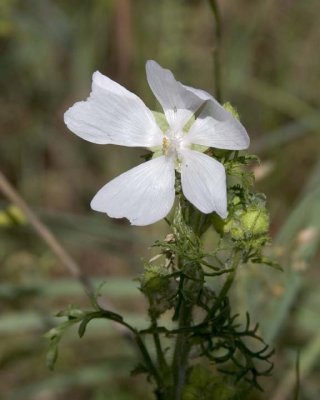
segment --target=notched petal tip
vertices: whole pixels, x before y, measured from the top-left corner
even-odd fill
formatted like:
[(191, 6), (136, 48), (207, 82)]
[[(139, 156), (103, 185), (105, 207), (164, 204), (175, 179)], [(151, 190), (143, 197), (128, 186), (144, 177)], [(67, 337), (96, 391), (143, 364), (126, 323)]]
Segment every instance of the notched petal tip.
[(65, 112), (63, 116), (64, 123), (66, 124), (69, 129), (68, 123), (69, 125), (70, 117), (70, 111), (72, 107), (69, 107)]
[(229, 214), (227, 210), (223, 211), (219, 211), (221, 212), (215, 211), (223, 220), (227, 219), (228, 215)]
[(132, 225), (142, 226), (152, 224), (164, 218), (169, 212), (172, 207), (175, 195), (174, 184), (174, 165), (163, 156), (144, 163), (124, 173), (111, 181), (99, 190), (92, 200), (90, 205), (93, 210), (106, 213), (109, 217), (116, 218), (127, 218)]
[(137, 96), (109, 78), (97, 71), (93, 73), (92, 90), (88, 100), (75, 103), (64, 115), (64, 120), (69, 129), (74, 133), (85, 140), (98, 144), (113, 144), (131, 147), (148, 147), (162, 144), (162, 133), (157, 125), (151, 112)]
[(198, 209), (205, 214), (209, 214), (215, 211), (219, 215), (223, 218), (226, 218), (227, 214), (227, 201), (226, 178), (225, 170), (223, 165), (214, 159), (202, 153), (191, 150), (183, 150), (183, 161), (181, 171), (182, 190), (186, 198)]
[(64, 122), (65, 124), (71, 132), (76, 133), (75, 130), (75, 125), (77, 122), (77, 111), (80, 106), (83, 102), (77, 102), (74, 104), (66, 110), (63, 116)]

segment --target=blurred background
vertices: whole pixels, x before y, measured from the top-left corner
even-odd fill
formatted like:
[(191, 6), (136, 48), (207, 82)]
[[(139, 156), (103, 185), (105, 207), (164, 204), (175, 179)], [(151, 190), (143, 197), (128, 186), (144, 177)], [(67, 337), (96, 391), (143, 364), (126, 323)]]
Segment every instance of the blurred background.
[[(0, 85), (0, 168), (29, 205), (59, 239), (95, 284), (106, 280), (103, 292), (134, 324), (142, 324), (145, 305), (133, 280), (142, 270), (142, 259), (150, 257), (148, 246), (167, 232), (164, 222), (141, 228), (130, 227), (126, 221), (113, 220), (90, 210), (89, 203), (96, 191), (109, 180), (141, 162), (143, 150), (96, 145), (83, 141), (68, 131), (63, 122), (63, 112), (75, 102), (89, 96), (92, 71), (99, 70), (138, 94), (152, 110), (156, 107), (155, 100), (146, 82), (144, 66), (147, 59), (154, 59), (174, 72), (176, 77), (185, 84), (215, 93), (212, 51), (215, 44), (213, 15), (206, 0), (0, 0)], [(223, 99), (235, 105), (252, 139), (251, 151), (261, 158), (262, 164), (255, 168), (256, 190), (266, 193), (271, 214), (273, 246), (267, 249), (268, 255), (278, 259), (285, 271), (280, 272), (265, 266), (247, 266), (241, 269), (234, 292), (241, 314), (250, 309), (254, 320), (261, 322), (261, 333), (276, 349), (274, 375), (262, 382), (266, 393), (252, 393), (251, 399), (291, 400), (295, 382), (295, 367), (298, 350), (300, 355), (301, 400), (317, 400), (320, 395), (320, 278), (318, 249), (320, 222), (320, 113), (319, 0), (298, 1), (292, 0), (220, 0), (223, 30), (221, 58)], [(71, 303), (86, 307), (89, 303), (83, 289), (36, 234), (20, 212), (0, 192), (0, 398), (7, 400), (113, 399), (124, 400), (152, 397), (144, 377), (130, 377), (128, 372), (135, 366), (137, 355), (107, 322), (92, 323), (81, 341), (73, 329), (61, 342), (59, 360), (53, 373), (46, 368), (45, 358), (48, 342), (42, 335), (58, 322), (53, 315)]]

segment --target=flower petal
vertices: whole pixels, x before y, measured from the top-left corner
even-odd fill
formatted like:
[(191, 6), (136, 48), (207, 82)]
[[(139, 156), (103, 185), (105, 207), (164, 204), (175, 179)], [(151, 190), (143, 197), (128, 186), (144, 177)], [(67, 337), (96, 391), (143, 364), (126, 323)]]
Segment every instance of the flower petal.
[(101, 188), (91, 202), (91, 206), (94, 210), (107, 213), (110, 217), (117, 218), (125, 217), (134, 225), (146, 225), (151, 224), (165, 217), (169, 212), (172, 207), (174, 201), (175, 195), (174, 183), (175, 179), (174, 165), (173, 160), (165, 156), (161, 156), (144, 163), (122, 174)]
[(181, 130), (186, 123), (199, 108), (204, 100), (188, 89), (178, 81), (177, 82), (170, 70), (162, 68), (159, 64), (152, 60), (146, 62), (146, 68), (147, 78), (149, 85), (164, 111), (169, 124), (173, 130)]
[(241, 150), (249, 147), (250, 141), (248, 134), (243, 126), (230, 112), (225, 109), (210, 95), (203, 91), (189, 88), (201, 95), (208, 100), (194, 123), (191, 127), (185, 138), (185, 143), (191, 143), (205, 146), (231, 150)]
[(73, 105), (64, 115), (64, 120), (69, 129), (77, 135), (84, 139), (94, 143), (103, 144), (114, 144), (126, 146), (135, 146), (148, 147), (162, 144), (163, 135), (159, 129), (151, 112), (137, 96), (115, 82), (98, 72), (93, 73), (92, 91), (89, 98), (85, 101), (79, 102)]
[(206, 214), (216, 211), (222, 218), (227, 218), (227, 205), (226, 182), (226, 176), (224, 166), (214, 159), (200, 152), (189, 150), (183, 150), (182, 155), (181, 175), (182, 189), (185, 196), (192, 204), (202, 212)]
[(189, 86), (184, 85), (184, 88), (188, 91), (199, 97), (203, 102), (210, 101), (212, 104), (211, 110), (210, 108), (211, 113), (210, 115), (215, 119), (221, 121), (225, 120), (229, 118), (233, 118), (233, 116), (209, 93), (201, 89), (197, 89)]

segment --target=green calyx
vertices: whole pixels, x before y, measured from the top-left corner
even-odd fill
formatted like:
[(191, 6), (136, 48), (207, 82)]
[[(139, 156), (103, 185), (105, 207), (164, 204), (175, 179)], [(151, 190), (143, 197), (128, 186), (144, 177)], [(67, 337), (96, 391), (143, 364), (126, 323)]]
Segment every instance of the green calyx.
[(267, 233), (269, 228), (269, 216), (265, 209), (249, 209), (240, 217), (240, 222), (246, 232), (251, 232), (255, 236)]
[(146, 264), (145, 267), (144, 272), (139, 279), (140, 283), (140, 289), (145, 295), (148, 298), (150, 307), (149, 308), (149, 313), (153, 318), (157, 318), (164, 312), (172, 307), (172, 301), (170, 300), (174, 294), (176, 290), (176, 285), (174, 280), (170, 279), (170, 275), (165, 267), (161, 266)]
[(234, 240), (242, 240), (246, 238), (255, 238), (267, 234), (269, 227), (269, 216), (265, 208), (253, 208), (255, 207), (244, 210), (238, 210), (229, 218), (227, 220), (223, 227), (223, 233), (229, 233)]
[(158, 266), (151, 266), (147, 265), (145, 269), (144, 273), (141, 279), (141, 288), (143, 292), (151, 294), (156, 291), (161, 292), (166, 291), (169, 282), (167, 278), (168, 272), (164, 267)]

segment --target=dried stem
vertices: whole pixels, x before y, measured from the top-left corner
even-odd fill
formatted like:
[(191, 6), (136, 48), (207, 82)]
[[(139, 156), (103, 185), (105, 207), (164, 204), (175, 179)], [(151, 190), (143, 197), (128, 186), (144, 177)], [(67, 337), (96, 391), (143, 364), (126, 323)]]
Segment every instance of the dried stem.
[(211, 8), (214, 17), (215, 25), (214, 33), (215, 37), (215, 42), (213, 50), (214, 75), (215, 91), (215, 96), (220, 103), (222, 102), (221, 74), (221, 49), (222, 31), (221, 18), (217, 0), (209, 0), (209, 4)]
[[(74, 278), (76, 278), (81, 284), (90, 298), (94, 297), (94, 289), (88, 277), (83, 274), (80, 267), (77, 263), (65, 249), (55, 236), (31, 209), (25, 201), (15, 189), (0, 170), (0, 190), (6, 198), (17, 206), (24, 214), (27, 219), (38, 235), (45, 242), (52, 252), (66, 268)], [(99, 304), (105, 308), (112, 308), (112, 304), (105, 299), (100, 299)], [(124, 334), (124, 328), (116, 325), (120, 329)]]

